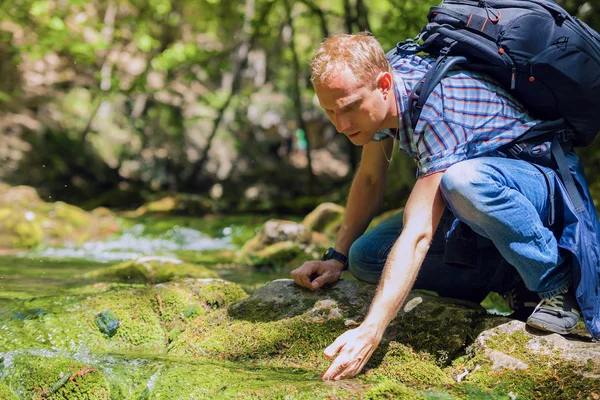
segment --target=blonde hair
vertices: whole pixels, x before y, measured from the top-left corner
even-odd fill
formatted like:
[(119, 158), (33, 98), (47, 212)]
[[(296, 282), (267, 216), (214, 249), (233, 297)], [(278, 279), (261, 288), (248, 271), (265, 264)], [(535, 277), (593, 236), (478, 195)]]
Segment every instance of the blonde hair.
[(375, 80), (380, 73), (391, 71), (391, 67), (385, 56), (385, 52), (378, 41), (368, 32), (362, 32), (358, 34), (345, 34), (331, 35), (326, 38), (315, 52), (310, 63), (312, 72), (310, 81), (314, 84), (324, 84), (347, 66), (361, 84), (371, 81), (375, 85)]

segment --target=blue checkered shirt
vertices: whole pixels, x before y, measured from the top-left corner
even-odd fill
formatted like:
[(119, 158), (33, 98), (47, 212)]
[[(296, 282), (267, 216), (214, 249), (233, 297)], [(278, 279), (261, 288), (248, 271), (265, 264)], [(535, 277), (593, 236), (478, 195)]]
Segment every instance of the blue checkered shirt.
[[(378, 141), (390, 135), (398, 140), (400, 148), (416, 160), (418, 165), (417, 176), (423, 176), (443, 171), (459, 161), (484, 156), (503, 156), (498, 150), (499, 147), (514, 140), (539, 122), (527, 114), (522, 105), (516, 100), (494, 80), (483, 74), (458, 70), (449, 73), (428, 97), (414, 131), (410, 125), (410, 121), (399, 120), (399, 129), (391, 129), (376, 133), (372, 140)], [(408, 98), (413, 88), (432, 66), (436, 59), (430, 57), (408, 56), (396, 56), (392, 50), (387, 56), (393, 68), (393, 76), (400, 115), (404, 115), (408, 105)]]

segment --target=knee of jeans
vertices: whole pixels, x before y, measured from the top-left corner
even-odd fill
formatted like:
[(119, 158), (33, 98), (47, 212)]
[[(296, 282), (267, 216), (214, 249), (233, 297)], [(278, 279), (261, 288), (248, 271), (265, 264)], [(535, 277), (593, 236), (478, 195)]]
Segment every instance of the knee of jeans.
[(348, 262), (348, 270), (356, 279), (373, 284), (378, 282), (381, 274), (381, 270), (377, 271), (377, 270), (371, 261), (370, 263), (368, 253), (373, 250), (359, 238), (359, 239), (354, 242), (349, 251)]
[(488, 187), (493, 182), (485, 183), (489, 180), (485, 177), (485, 173), (472, 162), (462, 162), (453, 165), (445, 171), (442, 177), (440, 185), (440, 189), (445, 202), (449, 209), (458, 217), (468, 212), (471, 216), (479, 210), (483, 210), (486, 194), (481, 191), (484, 186)]

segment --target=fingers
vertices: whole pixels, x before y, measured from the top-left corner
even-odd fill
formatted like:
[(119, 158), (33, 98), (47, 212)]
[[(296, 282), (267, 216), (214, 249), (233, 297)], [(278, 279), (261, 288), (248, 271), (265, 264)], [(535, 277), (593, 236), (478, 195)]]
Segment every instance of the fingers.
[(310, 278), (310, 275), (317, 271), (318, 267), (318, 263), (313, 261), (305, 263), (300, 267), (296, 269), (291, 272), (291, 276), (295, 283), (299, 285), (307, 288), (312, 289)]
[[(353, 360), (338, 361), (336, 358), (336, 360), (323, 375), (321, 378), (324, 380), (337, 380), (354, 377), (356, 375), (360, 372), (364, 364), (363, 358), (360, 357)], [(341, 355), (338, 359), (341, 359)]]
[(324, 284), (329, 282), (329, 274), (326, 274), (322, 275), (317, 278), (310, 283), (311, 286), (309, 287), (313, 290), (315, 290), (324, 285)]
[(333, 362), (332, 364), (322, 376), (322, 380), (335, 380), (352, 377), (359, 373), (367, 362), (376, 348), (380, 340), (373, 333), (368, 330), (363, 330), (357, 328), (348, 331), (337, 338), (330, 346), (325, 349), (324, 354), (330, 358), (338, 354), (337, 358)]
[(333, 343), (324, 350), (324, 355), (329, 358), (331, 358), (335, 356), (343, 347), (346, 343), (345, 336), (347, 334), (343, 334), (337, 338)]

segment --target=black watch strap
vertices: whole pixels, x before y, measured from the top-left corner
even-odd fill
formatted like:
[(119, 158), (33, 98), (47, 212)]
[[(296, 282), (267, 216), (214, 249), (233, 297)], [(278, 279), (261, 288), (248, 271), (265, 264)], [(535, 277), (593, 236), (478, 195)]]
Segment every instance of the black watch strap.
[(326, 250), (324, 254), (323, 253), (322, 261), (324, 261), (332, 259), (336, 260), (342, 263), (343, 265), (343, 270), (347, 270), (348, 268), (348, 257), (341, 253), (336, 251), (334, 248), (331, 247)]

